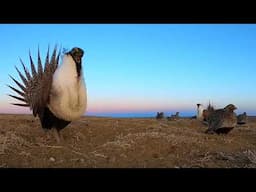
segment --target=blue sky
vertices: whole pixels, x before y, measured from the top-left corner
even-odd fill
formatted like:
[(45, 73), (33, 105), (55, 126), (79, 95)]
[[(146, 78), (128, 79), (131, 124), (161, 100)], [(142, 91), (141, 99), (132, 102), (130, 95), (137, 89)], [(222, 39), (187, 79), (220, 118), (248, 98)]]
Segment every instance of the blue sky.
[(163, 111), (169, 114), (179, 111), (181, 115), (194, 115), (196, 111), (196, 103), (202, 103), (205, 107), (210, 100), (216, 108), (221, 108), (232, 102), (238, 107), (237, 113), (246, 112), (251, 115), (256, 115), (256, 90), (255, 86), (256, 80), (256, 24), (251, 24), (0, 24), (0, 67), (0, 112), (17, 113), (30, 112), (22, 108), (9, 105), (13, 100), (6, 95), (11, 92), (6, 84), (14, 85), (8, 76), (8, 74), (18, 78), (14, 66), (21, 67), (19, 57), (23, 60), (25, 64), (29, 64), (28, 54), (31, 49), (32, 58), (36, 58), (38, 45), (44, 58), (49, 44), (51, 51), (56, 43), (67, 49), (77, 46), (84, 49), (83, 67), (88, 93), (88, 105), (87, 114), (105, 115), (110, 114), (152, 114), (157, 111)]

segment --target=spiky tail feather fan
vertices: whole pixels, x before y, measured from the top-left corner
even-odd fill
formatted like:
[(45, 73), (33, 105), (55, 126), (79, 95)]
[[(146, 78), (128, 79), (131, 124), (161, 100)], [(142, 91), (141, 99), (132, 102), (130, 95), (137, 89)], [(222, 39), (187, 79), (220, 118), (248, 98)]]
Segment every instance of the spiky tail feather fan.
[(47, 105), (49, 101), (49, 96), (51, 88), (52, 83), (53, 75), (58, 66), (60, 54), (60, 50), (57, 56), (57, 47), (56, 45), (49, 61), (49, 46), (47, 53), (44, 68), (42, 65), (39, 48), (38, 49), (37, 67), (37, 71), (31, 56), (30, 51), (29, 54), (31, 71), (31, 75), (25, 66), (21, 59), (20, 60), (24, 70), (25, 75), (23, 75), (17, 67), (15, 67), (23, 83), (23, 84), (18, 81), (11, 76), (9, 77), (19, 86), (20, 90), (9, 85), (7, 86), (16, 92), (19, 96), (9, 94), (9, 96), (24, 103), (11, 103), (14, 105), (28, 107), (33, 111), (34, 116), (40, 115), (39, 116), (41, 120), (44, 113), (43, 109), (44, 110)]

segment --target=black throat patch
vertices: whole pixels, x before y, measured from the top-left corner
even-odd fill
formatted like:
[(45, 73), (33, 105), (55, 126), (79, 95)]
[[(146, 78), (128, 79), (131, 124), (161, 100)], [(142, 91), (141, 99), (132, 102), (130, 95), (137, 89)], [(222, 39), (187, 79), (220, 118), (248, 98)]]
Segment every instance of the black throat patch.
[(81, 73), (82, 65), (82, 58), (84, 54), (84, 52), (81, 48), (75, 47), (72, 49), (70, 50), (72, 51), (70, 51), (66, 54), (70, 54), (75, 62), (76, 64), (76, 69), (78, 77), (80, 77)]
[(76, 63), (76, 68), (78, 77), (80, 77), (81, 73), (81, 69), (82, 67), (81, 63)]

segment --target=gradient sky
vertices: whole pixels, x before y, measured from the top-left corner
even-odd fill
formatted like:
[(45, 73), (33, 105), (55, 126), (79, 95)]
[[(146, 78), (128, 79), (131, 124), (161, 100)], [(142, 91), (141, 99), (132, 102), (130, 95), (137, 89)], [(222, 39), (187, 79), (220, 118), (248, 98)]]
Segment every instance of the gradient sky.
[(12, 92), (5, 84), (15, 85), (7, 74), (19, 78), (14, 66), (20, 67), (19, 57), (23, 60), (25, 64), (29, 64), (28, 54), (31, 49), (32, 58), (36, 58), (38, 45), (40, 47), (41, 53), (44, 59), (49, 44), (51, 51), (56, 43), (64, 48), (69, 49), (75, 46), (83, 48), (85, 52), (83, 60), (83, 69), (88, 92), (88, 105), (87, 114), (94, 114), (98, 115), (124, 113), (148, 113), (152, 114), (157, 111), (163, 111), (169, 114), (179, 111), (181, 115), (194, 115), (196, 111), (196, 104), (201, 103), (206, 107), (209, 101), (217, 108), (221, 108), (232, 102), (238, 107), (237, 114), (245, 111), (250, 115), (256, 115), (256, 24), (251, 24), (0, 24), (0, 109), (0, 113), (19, 113), (30, 112), (20, 107), (11, 106), (12, 98), (8, 98), (7, 94)]

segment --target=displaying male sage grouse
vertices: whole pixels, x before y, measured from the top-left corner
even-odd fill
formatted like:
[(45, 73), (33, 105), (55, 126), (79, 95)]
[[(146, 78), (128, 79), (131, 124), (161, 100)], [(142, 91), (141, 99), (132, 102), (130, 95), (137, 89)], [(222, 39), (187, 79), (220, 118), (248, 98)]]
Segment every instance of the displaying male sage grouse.
[(228, 133), (236, 126), (237, 122), (236, 114), (234, 112), (235, 109), (237, 109), (233, 104), (229, 104), (223, 109), (218, 109), (213, 111), (209, 114), (208, 121), (208, 128), (206, 131), (206, 133), (215, 133), (219, 134), (221, 133), (226, 134)]
[(8, 95), (25, 103), (11, 103), (14, 105), (29, 107), (35, 117), (38, 115), (41, 123), (42, 128), (46, 130), (53, 129), (58, 143), (62, 137), (60, 131), (68, 125), (72, 121), (77, 119), (85, 113), (87, 102), (86, 86), (83, 78), (82, 63), (82, 59), (84, 52), (81, 48), (75, 47), (68, 52), (64, 53), (60, 66), (59, 63), (60, 51), (57, 56), (57, 47), (55, 47), (50, 59), (49, 57), (49, 48), (46, 56), (44, 68), (42, 64), (38, 48), (37, 68), (37, 72), (30, 53), (29, 54), (31, 69), (31, 75), (22, 61), (21, 62), (25, 73), (24, 76), (16, 66), (16, 69), (23, 83), (23, 84), (10, 76), (13, 81), (17, 84), (20, 90), (8, 85), (12, 89), (20, 96)]
[(202, 104), (197, 104), (197, 113), (196, 118), (199, 120), (203, 120), (203, 109), (204, 111)]

